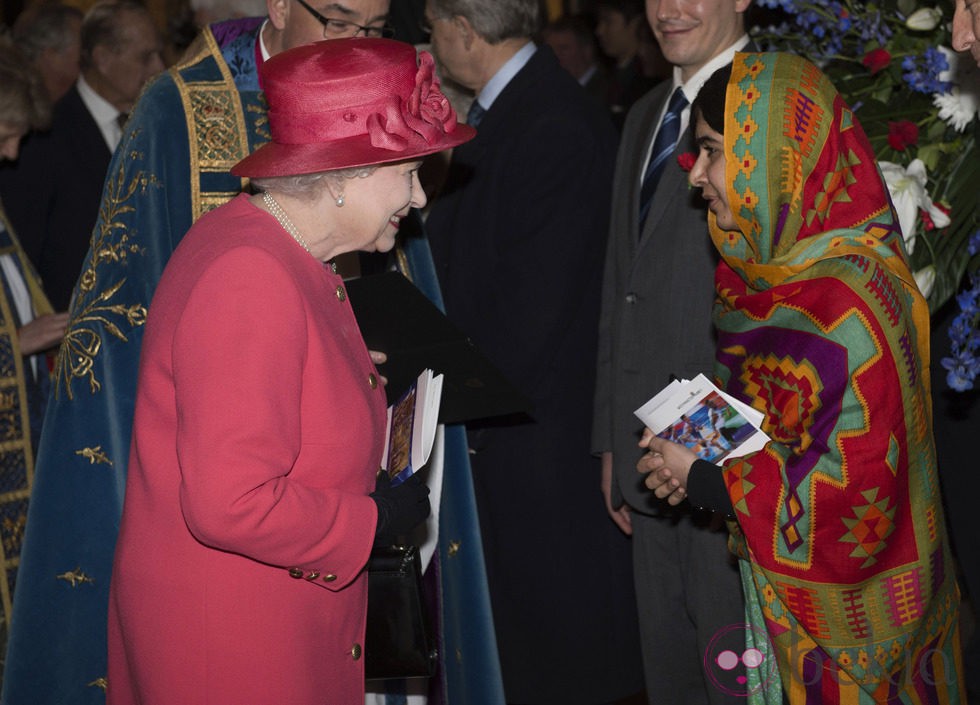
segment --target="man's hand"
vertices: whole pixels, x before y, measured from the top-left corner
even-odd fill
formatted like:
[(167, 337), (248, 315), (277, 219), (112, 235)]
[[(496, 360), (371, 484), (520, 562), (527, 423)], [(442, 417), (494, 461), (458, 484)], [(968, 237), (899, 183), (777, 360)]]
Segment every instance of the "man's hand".
[(614, 522), (625, 535), (632, 535), (631, 516), (629, 506), (624, 503), (618, 508), (612, 507), (611, 492), (613, 461), (611, 452), (602, 452), (601, 457), (601, 488), (607, 511)]
[(18, 329), (18, 340), (21, 354), (25, 356), (34, 354), (59, 345), (64, 336), (68, 320), (67, 312), (40, 316), (24, 326)]

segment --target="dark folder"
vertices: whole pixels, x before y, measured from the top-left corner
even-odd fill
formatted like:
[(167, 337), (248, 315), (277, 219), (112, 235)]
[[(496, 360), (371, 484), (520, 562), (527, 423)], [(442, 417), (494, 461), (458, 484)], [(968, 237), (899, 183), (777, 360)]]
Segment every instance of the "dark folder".
[(454, 423), (502, 415), (531, 412), (531, 403), (418, 288), (398, 272), (386, 272), (345, 281), (351, 304), (368, 348), (386, 353), (389, 360), (378, 369), (388, 380), (386, 392), (389, 403), (397, 399), (425, 367), (444, 375), (443, 390), (439, 418), (442, 423)]

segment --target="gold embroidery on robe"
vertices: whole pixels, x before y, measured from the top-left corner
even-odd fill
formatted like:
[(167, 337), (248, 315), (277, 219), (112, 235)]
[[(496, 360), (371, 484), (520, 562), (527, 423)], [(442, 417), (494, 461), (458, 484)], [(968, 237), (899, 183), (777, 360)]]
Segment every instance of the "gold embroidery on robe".
[[(248, 136), (239, 93), (212, 33), (206, 30), (202, 32), (188, 54), (188, 61), (170, 70), (182, 100), (190, 144), (189, 181), (191, 188), (192, 220), (196, 221), (200, 216), (234, 197), (236, 192), (209, 192), (202, 187), (202, 177), (209, 173), (226, 173), (236, 163), (249, 154)], [(180, 70), (208, 56), (213, 57), (222, 77), (220, 81), (186, 82)], [(241, 180), (242, 189), (247, 181)]]

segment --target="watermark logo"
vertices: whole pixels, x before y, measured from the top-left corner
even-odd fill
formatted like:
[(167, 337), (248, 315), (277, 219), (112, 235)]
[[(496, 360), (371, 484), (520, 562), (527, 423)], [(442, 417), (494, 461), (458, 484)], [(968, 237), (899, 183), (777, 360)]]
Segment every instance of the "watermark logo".
[[(912, 688), (934, 688), (943, 683), (949, 688), (958, 679), (955, 665), (950, 663), (948, 654), (934, 646), (915, 653), (897, 641), (892, 642), (893, 656), (889, 660), (882, 646), (873, 641), (858, 649), (856, 653), (873, 654), (882, 662), (871, 661), (849, 668), (843, 665), (850, 650), (843, 650), (837, 666), (826, 652), (810, 643), (802, 654), (795, 638), (791, 643), (787, 658), (790, 663), (804, 663), (804, 671), (789, 675), (794, 683), (801, 683), (806, 689), (826, 687), (820, 683), (827, 677), (833, 680), (832, 688), (874, 688), (884, 682), (900, 690)], [(779, 676), (775, 652), (766, 630), (742, 623), (726, 626), (715, 633), (705, 651), (703, 663), (705, 672), (713, 685), (727, 695), (747, 697), (767, 689)], [(829, 671), (825, 666), (828, 662), (834, 666)]]
[(705, 650), (704, 670), (712, 684), (722, 692), (734, 696), (747, 697), (760, 691), (778, 675), (777, 663), (773, 655), (767, 632), (747, 624), (743, 623), (726, 626), (715, 633)]

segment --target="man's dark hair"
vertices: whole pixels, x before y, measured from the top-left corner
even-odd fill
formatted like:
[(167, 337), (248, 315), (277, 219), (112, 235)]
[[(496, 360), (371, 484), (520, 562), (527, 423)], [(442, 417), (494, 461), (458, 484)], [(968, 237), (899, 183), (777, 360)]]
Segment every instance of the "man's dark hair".
[(559, 32), (568, 32), (572, 34), (581, 46), (593, 46), (595, 41), (594, 28), (587, 18), (581, 15), (564, 15), (548, 23), (543, 30), (545, 33), (550, 31)]
[(81, 29), (81, 65), (83, 69), (92, 66), (92, 58), (94, 49), (99, 46), (107, 46), (114, 50), (121, 50), (125, 42), (123, 34), (124, 28), (123, 19), (127, 13), (136, 13), (151, 17), (146, 7), (136, 0), (105, 0), (93, 6), (85, 15)]
[(644, 0), (596, 0), (595, 7), (597, 11), (604, 8), (623, 15), (628, 23), (633, 17), (645, 15), (645, 4)]

